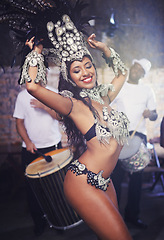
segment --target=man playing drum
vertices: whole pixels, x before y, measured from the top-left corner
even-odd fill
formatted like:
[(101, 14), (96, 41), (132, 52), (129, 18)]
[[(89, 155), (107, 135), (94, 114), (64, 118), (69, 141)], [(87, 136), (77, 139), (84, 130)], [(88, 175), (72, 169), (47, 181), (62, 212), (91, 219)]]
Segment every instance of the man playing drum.
[[(14, 118), (16, 118), (16, 126), (18, 133), (23, 140), (22, 145), (22, 152), (21, 156), (22, 160), (22, 166), (24, 173), (26, 168), (32, 161), (38, 157), (38, 154), (34, 152), (37, 150), (42, 153), (46, 153), (51, 151), (57, 149), (61, 148), (61, 135), (58, 121), (56, 119), (56, 113), (33, 97), (28, 93), (26, 89), (24, 89), (18, 94), (15, 105), (15, 109), (13, 115)], [(29, 208), (34, 224), (34, 232), (37, 237), (42, 234), (44, 230), (45, 224), (45, 220), (43, 217), (43, 213), (35, 196), (27, 180), (25, 178), (28, 206), (29, 204)], [(56, 89), (46, 86), (53, 91), (57, 91)]]
[[(129, 71), (129, 77), (127, 81), (124, 85), (122, 89), (113, 103), (113, 107), (115, 105), (119, 111), (123, 111), (127, 116), (130, 122), (129, 129), (131, 135), (136, 129), (135, 135), (143, 139), (146, 144), (146, 121), (147, 117), (150, 121), (155, 121), (157, 118), (156, 105), (155, 96), (153, 91), (150, 87), (143, 84), (139, 83), (139, 80), (145, 76), (149, 71), (151, 67), (151, 62), (144, 58), (139, 60), (134, 59), (132, 62), (132, 65)], [(138, 171), (128, 175), (129, 177), (128, 197), (127, 204), (125, 210), (125, 221), (132, 224), (137, 227), (141, 228), (145, 228), (148, 226), (139, 219), (139, 213), (142, 182), (142, 171)], [(117, 193), (118, 201), (120, 200), (121, 192), (121, 184), (125, 171), (122, 167), (121, 161), (118, 162), (112, 176), (112, 179)]]

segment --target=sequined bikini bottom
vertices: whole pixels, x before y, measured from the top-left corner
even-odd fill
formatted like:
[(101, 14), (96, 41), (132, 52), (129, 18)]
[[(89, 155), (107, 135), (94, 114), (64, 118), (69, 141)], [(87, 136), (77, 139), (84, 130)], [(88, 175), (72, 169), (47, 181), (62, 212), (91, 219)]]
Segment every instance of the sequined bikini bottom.
[(89, 171), (84, 164), (82, 164), (77, 160), (75, 160), (69, 165), (68, 170), (71, 170), (74, 174), (79, 175), (83, 175), (81, 174), (87, 175), (87, 183), (90, 184), (95, 187), (104, 191), (106, 191), (110, 181), (110, 177), (106, 179), (103, 177), (102, 176), (102, 175), (104, 171), (102, 169), (98, 174), (91, 172), (93, 171)]

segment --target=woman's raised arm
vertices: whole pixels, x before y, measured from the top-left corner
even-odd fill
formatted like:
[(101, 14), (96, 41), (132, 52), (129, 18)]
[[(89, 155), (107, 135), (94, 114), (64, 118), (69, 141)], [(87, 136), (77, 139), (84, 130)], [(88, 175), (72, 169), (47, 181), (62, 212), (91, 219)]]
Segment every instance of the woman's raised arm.
[[(59, 94), (49, 90), (42, 86), (40, 81), (37, 83), (35, 83), (35, 80), (38, 72), (38, 68), (37, 66), (31, 67), (33, 66), (30, 66), (28, 72), (31, 81), (26, 81), (26, 86), (27, 90), (30, 94), (36, 98), (41, 102), (50, 108), (63, 115), (67, 115), (72, 107), (72, 101), (68, 98), (64, 97)], [(32, 51), (36, 51), (39, 54), (41, 54), (43, 47), (41, 44), (37, 46), (34, 46), (34, 50)], [(27, 41), (26, 43), (31, 49), (32, 47), (34, 38), (33, 38), (29, 40), (31, 41)]]
[(110, 67), (112, 67), (116, 76), (115, 77), (111, 82), (113, 84), (115, 91), (113, 91), (109, 90), (108, 95), (110, 99), (110, 101), (113, 101), (121, 89), (126, 79), (127, 75), (127, 70), (124, 64), (121, 60), (119, 56), (115, 51), (114, 49), (110, 48), (108, 48), (106, 44), (102, 42), (95, 40), (96, 36), (97, 35), (93, 34), (88, 38), (88, 43), (92, 48), (100, 50), (103, 54), (103, 56)]

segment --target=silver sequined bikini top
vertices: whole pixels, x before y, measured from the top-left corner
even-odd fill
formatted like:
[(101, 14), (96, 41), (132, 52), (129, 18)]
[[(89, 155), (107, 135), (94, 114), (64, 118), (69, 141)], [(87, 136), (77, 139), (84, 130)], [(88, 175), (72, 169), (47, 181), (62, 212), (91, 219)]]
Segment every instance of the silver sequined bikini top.
[[(87, 141), (91, 139), (96, 136), (99, 141), (104, 144), (109, 144), (110, 137), (114, 137), (120, 145), (124, 145), (124, 143), (127, 143), (127, 138), (129, 135), (128, 127), (129, 123), (129, 121), (127, 117), (123, 112), (119, 112), (113, 109), (109, 112), (108, 113), (108, 108), (104, 105), (102, 108), (104, 124), (100, 122), (100, 120), (96, 114), (93, 114), (95, 119), (95, 121), (93, 125), (87, 132), (84, 136)], [(109, 89), (111, 89), (111, 91), (114, 91), (112, 84), (107, 84), (109, 85), (101, 85), (90, 90), (82, 90), (82, 92), (81, 96), (84, 97), (88, 96), (95, 101), (99, 102), (100, 104), (104, 104), (104, 102), (101, 96), (107, 96)], [(69, 91), (65, 90), (60, 93), (60, 94), (65, 97), (73, 97), (73, 93)]]
[(114, 137), (117, 141), (118, 143), (122, 145), (127, 142), (127, 138), (129, 135), (128, 127), (129, 121), (127, 117), (123, 112), (119, 112), (113, 109), (109, 112), (108, 111), (107, 107), (104, 106), (102, 112), (103, 110), (103, 119), (106, 123), (107, 124), (102, 124), (96, 115), (94, 115), (95, 119), (95, 121), (94, 125), (90, 128), (86, 134), (84, 135), (86, 140), (88, 141), (94, 137), (96, 136), (99, 141), (104, 144), (109, 144), (109, 141), (111, 137)]

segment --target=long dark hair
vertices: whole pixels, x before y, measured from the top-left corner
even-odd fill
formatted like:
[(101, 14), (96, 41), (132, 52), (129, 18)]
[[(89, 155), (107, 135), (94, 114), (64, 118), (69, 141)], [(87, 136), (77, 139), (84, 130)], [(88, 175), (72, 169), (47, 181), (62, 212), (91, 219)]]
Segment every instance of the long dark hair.
[[(69, 144), (74, 147), (74, 159), (78, 159), (81, 155), (87, 148), (86, 143), (86, 141), (83, 135), (77, 128), (74, 122), (68, 116), (64, 117), (63, 115), (63, 122), (65, 126), (65, 131), (67, 135)], [(91, 99), (89, 97), (85, 98), (82, 98), (80, 95), (81, 88), (77, 87), (79, 86), (74, 86), (69, 82), (66, 81), (63, 77), (61, 73), (60, 74), (59, 79), (59, 83), (58, 88), (60, 93), (61, 92), (64, 90), (71, 91), (69, 92), (73, 93), (73, 97), (77, 99), (82, 101), (85, 105), (89, 107), (89, 108), (93, 113), (94, 114), (98, 115), (97, 111), (96, 110), (92, 105), (91, 103)], [(69, 73), (71, 62), (69, 62), (68, 64), (67, 62), (68, 78), (71, 79)], [(96, 68), (94, 64), (92, 63), (95, 69), (96, 72)], [(88, 56), (87, 56), (87, 57), (91, 58)], [(96, 74), (97, 76), (97, 71)], [(97, 80), (96, 83), (97, 85)]]

